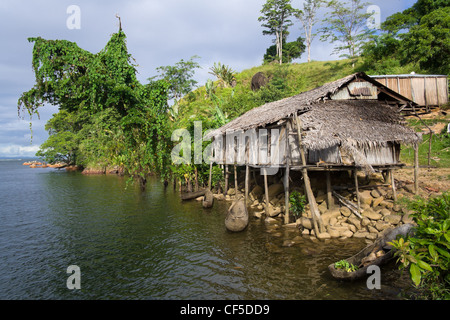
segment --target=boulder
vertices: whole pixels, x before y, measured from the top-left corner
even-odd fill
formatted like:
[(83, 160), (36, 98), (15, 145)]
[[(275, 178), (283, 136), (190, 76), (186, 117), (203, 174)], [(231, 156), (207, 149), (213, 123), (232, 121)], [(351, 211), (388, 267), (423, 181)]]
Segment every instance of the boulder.
[(374, 198), (372, 203), (372, 207), (376, 207), (381, 204), (384, 200), (384, 197), (380, 196), (381, 197)]
[(366, 204), (370, 206), (372, 204), (373, 198), (369, 190), (367, 190), (359, 193), (360, 201), (361, 204)]
[(341, 215), (341, 213), (339, 209), (334, 209), (332, 210), (328, 210), (326, 211), (321, 215), (322, 219), (324, 225), (328, 225), (330, 221), (332, 218), (336, 218)]
[(269, 200), (270, 200), (275, 197), (279, 195), (280, 193), (284, 192), (284, 185), (281, 183), (277, 183), (269, 186), (268, 190), (268, 194)]
[(358, 238), (366, 238), (369, 234), (370, 233), (364, 230), (359, 230), (353, 234), (353, 237)]
[(261, 186), (257, 185), (252, 189), (251, 193), (254, 198), (257, 199), (263, 194), (263, 188)]
[(372, 220), (378, 220), (382, 218), (382, 215), (373, 211), (372, 209), (367, 209), (363, 211), (361, 215), (364, 217), (366, 217)]
[(305, 217), (301, 217), (299, 222), (299, 224), (304, 227), (303, 228), (311, 230), (313, 229), (313, 224), (312, 219), (310, 219)]
[(252, 91), (256, 91), (267, 84), (269, 80), (268, 79), (262, 72), (257, 72), (252, 78), (251, 83), (251, 87)]
[(229, 209), (225, 220), (225, 224), (226, 228), (230, 231), (237, 232), (244, 230), (247, 226), (249, 222), (247, 209), (243, 200), (241, 199), (232, 204)]
[(381, 195), (377, 189), (373, 189), (370, 194), (372, 194), (370, 195), (374, 198), (377, 198), (381, 196)]
[(207, 190), (202, 200), (203, 200), (202, 205), (204, 208), (208, 208), (212, 207), (214, 202), (214, 198), (213, 193), (209, 190)]
[(351, 224), (355, 226), (357, 230), (361, 229), (361, 222), (359, 218), (352, 216), (350, 217), (349, 217), (347, 221)]
[(330, 234), (326, 232), (321, 232), (323, 233), (319, 233), (317, 236), (318, 239), (321, 240), (329, 239), (331, 238)]
[(375, 224), (375, 228), (380, 232), (382, 232), (387, 229), (391, 227), (391, 225), (387, 222), (382, 220), (378, 220)]
[(402, 215), (393, 214), (389, 215), (386, 215), (383, 220), (391, 224), (395, 225), (399, 224), (402, 219)]
[(350, 209), (344, 206), (340, 208), (340, 211), (343, 216), (348, 217), (350, 216), (352, 212), (351, 213)]

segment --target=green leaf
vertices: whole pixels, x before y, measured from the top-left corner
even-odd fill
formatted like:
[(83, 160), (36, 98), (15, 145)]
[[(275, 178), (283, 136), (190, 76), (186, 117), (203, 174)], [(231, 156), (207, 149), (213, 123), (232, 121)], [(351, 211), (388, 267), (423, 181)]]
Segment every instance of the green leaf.
[(429, 252), (432, 258), (436, 261), (438, 258), (438, 253), (436, 251), (436, 246), (435, 246), (431, 244), (428, 246)]
[(422, 260), (418, 260), (417, 263), (418, 266), (422, 269), (428, 270), (428, 271), (432, 272), (433, 270), (431, 266), (427, 263)]
[(410, 269), (411, 278), (413, 282), (416, 286), (420, 286), (419, 285), (421, 281), (421, 275), (420, 270), (418, 266), (414, 264), (411, 264)]

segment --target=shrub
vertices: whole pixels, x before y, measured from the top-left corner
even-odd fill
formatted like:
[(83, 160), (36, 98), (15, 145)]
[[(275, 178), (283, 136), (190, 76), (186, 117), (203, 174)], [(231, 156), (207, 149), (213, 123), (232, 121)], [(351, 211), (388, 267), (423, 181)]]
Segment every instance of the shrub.
[(415, 234), (405, 239), (401, 238), (392, 242), (395, 249), (397, 249), (396, 254), (401, 269), (409, 267), (410, 276), (415, 286), (422, 289), (423, 298), (440, 299), (450, 299), (450, 277), (448, 270), (450, 263), (450, 220), (449, 216), (450, 212), (450, 193), (448, 192), (441, 196), (427, 200), (418, 198), (410, 204), (410, 208), (414, 210), (412, 216), (417, 225), (415, 229)]

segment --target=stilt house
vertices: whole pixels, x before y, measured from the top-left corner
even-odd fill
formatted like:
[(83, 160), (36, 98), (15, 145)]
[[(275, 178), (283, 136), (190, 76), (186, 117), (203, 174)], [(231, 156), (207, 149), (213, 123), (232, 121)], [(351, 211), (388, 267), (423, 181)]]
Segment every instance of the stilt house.
[[(246, 166), (247, 170), (251, 168), (258, 168), (265, 176), (274, 170), (286, 170), (285, 179), (285, 187), (288, 193), (289, 169), (302, 171), (306, 189), (309, 183), (308, 171), (323, 171), (327, 173), (328, 191), (331, 195), (329, 172), (338, 170), (363, 170), (367, 172), (384, 171), (392, 173), (392, 169), (398, 168), (403, 165), (399, 159), (401, 143), (416, 146), (422, 137), (406, 126), (400, 110), (415, 103), (385, 86), (363, 73), (356, 73), (292, 97), (269, 103), (253, 109), (223, 126), (209, 133), (205, 138), (213, 138), (213, 151), (212, 162), (224, 165)], [(313, 202), (313, 195), (308, 195), (308, 200)]]

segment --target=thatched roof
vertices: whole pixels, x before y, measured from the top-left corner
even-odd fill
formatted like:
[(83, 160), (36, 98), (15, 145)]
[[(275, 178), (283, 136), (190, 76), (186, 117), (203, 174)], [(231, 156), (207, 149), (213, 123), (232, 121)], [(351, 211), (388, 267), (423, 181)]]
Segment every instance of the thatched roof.
[(384, 145), (388, 142), (395, 142), (407, 144), (415, 144), (421, 139), (414, 131), (406, 126), (396, 107), (391, 106), (375, 100), (336, 100), (312, 104), (309, 111), (304, 113), (299, 116), (305, 136), (302, 142), (309, 149), (316, 150), (326, 148), (344, 143), (349, 144), (355, 147), (368, 147)]
[(330, 100), (330, 97), (345, 85), (358, 78), (368, 81), (399, 101), (399, 103), (414, 103), (384, 86), (363, 73), (356, 73), (292, 97), (269, 103), (253, 109), (216, 130), (209, 133), (206, 138), (225, 134), (228, 130), (235, 131), (264, 127), (289, 117), (298, 112), (306, 135), (303, 142), (309, 149), (319, 149), (345, 142), (354, 146), (360, 145), (381, 144), (391, 141), (413, 144), (418, 142), (422, 138), (404, 125), (403, 119), (396, 108), (392, 107), (385, 103), (377, 100)]

